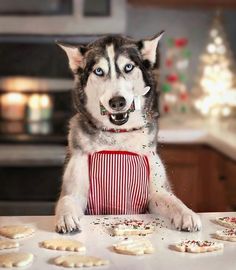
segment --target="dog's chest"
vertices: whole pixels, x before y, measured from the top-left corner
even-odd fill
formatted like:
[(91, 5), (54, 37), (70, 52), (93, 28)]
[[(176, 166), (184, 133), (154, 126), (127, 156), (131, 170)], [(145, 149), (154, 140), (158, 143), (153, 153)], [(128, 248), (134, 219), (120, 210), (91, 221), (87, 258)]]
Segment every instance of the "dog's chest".
[(149, 163), (147, 157), (145, 156), (130, 152), (124, 151), (100, 151), (89, 155), (89, 178), (90, 184), (87, 208), (87, 214), (134, 214), (145, 213), (147, 210), (148, 197), (149, 179)]

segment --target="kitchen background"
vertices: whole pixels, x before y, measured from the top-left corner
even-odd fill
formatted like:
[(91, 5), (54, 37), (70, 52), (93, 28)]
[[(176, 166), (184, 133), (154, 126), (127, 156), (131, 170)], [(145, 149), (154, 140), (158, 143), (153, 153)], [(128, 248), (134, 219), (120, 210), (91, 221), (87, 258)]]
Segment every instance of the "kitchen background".
[(60, 189), (68, 120), (73, 113), (73, 109), (70, 90), (73, 86), (73, 82), (64, 52), (55, 44), (55, 40), (86, 44), (101, 35), (122, 33), (138, 39), (151, 36), (164, 29), (165, 34), (161, 42), (161, 60), (160, 69), (156, 71), (156, 76), (159, 80), (158, 89), (161, 93), (160, 104), (160, 113), (159, 152), (163, 159), (175, 193), (190, 207), (199, 212), (236, 210), (236, 81), (235, 77), (236, 29), (236, 0), (158, 0), (122, 0), (118, 1), (112, 0), (41, 0), (0, 0), (0, 107), (1, 111), (0, 132), (0, 215), (51, 215)]

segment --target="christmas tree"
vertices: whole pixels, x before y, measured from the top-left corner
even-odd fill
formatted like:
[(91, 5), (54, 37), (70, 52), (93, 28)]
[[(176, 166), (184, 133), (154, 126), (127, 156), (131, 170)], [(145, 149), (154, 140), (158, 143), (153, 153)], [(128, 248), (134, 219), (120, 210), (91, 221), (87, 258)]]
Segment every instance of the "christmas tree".
[(236, 107), (236, 94), (233, 57), (225, 33), (220, 12), (217, 12), (214, 17), (212, 25), (210, 29), (208, 41), (205, 52), (200, 59), (201, 63), (200, 68), (200, 72), (196, 87), (195, 87), (193, 92), (199, 94), (194, 103), (194, 104), (197, 109), (202, 115), (220, 117), (226, 117), (232, 115)]

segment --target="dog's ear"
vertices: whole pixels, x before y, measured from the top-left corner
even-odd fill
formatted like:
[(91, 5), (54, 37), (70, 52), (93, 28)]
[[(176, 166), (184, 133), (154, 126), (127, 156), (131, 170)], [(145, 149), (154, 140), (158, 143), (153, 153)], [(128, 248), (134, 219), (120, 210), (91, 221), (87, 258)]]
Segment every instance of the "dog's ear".
[(82, 46), (74, 46), (66, 44), (59, 42), (56, 41), (57, 45), (59, 45), (66, 53), (69, 61), (69, 65), (72, 71), (75, 72), (77, 71), (79, 67), (83, 68), (84, 66), (84, 55), (86, 51), (86, 47)]
[(162, 37), (164, 33), (164, 31), (161, 31), (161, 32), (150, 39), (146, 39), (139, 41), (138, 42), (138, 47), (144, 60), (149, 62), (150, 66), (152, 67), (156, 66), (158, 51), (157, 49), (158, 47), (159, 42)]

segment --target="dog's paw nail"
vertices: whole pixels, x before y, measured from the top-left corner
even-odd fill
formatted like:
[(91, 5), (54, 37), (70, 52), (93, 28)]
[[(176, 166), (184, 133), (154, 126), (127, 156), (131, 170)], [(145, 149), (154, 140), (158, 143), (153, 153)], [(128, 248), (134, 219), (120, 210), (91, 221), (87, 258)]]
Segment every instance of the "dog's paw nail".
[(188, 226), (187, 228), (182, 228), (181, 231), (188, 232), (192, 231), (191, 230)]
[(62, 227), (61, 229), (61, 233), (65, 234), (66, 232), (67, 234), (67, 231), (65, 227)]
[(65, 233), (63, 229), (64, 228), (58, 228), (57, 226), (56, 231), (56, 232), (60, 234), (64, 234)]
[(80, 233), (82, 230), (81, 229), (77, 227), (78, 228), (73, 228), (71, 232), (73, 234)]

